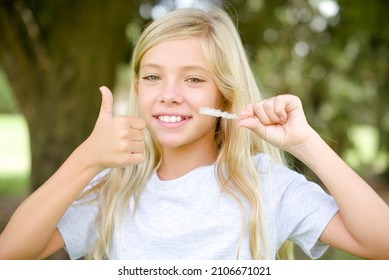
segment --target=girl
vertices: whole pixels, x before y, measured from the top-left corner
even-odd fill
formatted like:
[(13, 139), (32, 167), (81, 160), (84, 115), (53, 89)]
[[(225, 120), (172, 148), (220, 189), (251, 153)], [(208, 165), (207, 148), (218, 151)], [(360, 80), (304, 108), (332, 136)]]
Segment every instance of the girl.
[[(64, 246), (71, 258), (114, 259), (275, 259), (281, 247), (290, 251), (289, 241), (297, 244), (312, 258), (320, 258), (328, 244), (364, 258), (389, 258), (389, 208), (370, 187), (333, 152), (306, 121), (300, 100), (293, 95), (282, 95), (262, 101), (237, 31), (225, 12), (216, 8), (207, 12), (195, 9), (177, 10), (155, 21), (145, 29), (133, 53), (129, 116), (116, 117), (112, 115), (112, 93), (105, 87), (101, 87), (102, 105), (93, 133), (70, 156), (54, 175), (26, 200), (17, 209), (0, 238), (0, 259), (26, 259), (45, 258)], [(317, 186), (283, 165), (281, 150), (291, 153), (314, 171), (329, 190), (331, 197)], [(219, 109), (240, 115), (238, 120), (224, 119), (200, 114), (198, 109), (203, 106)]]

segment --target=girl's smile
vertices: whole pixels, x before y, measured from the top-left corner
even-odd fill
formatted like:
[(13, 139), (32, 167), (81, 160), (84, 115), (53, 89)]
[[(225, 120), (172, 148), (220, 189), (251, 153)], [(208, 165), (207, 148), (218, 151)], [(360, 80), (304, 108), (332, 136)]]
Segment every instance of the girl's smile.
[(160, 113), (159, 113), (154, 116), (161, 126), (165, 128), (177, 128), (182, 126), (186, 124), (192, 117), (187, 115), (183, 115), (179, 113), (168, 113), (162, 112)]

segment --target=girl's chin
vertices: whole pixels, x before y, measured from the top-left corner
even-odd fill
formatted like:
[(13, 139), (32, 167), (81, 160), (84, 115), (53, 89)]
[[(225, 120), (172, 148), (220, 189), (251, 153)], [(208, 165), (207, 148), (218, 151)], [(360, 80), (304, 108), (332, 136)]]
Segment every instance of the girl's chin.
[(157, 139), (157, 143), (159, 143), (159, 146), (163, 147), (161, 148), (174, 149), (178, 148), (183, 145), (182, 144), (181, 142), (177, 141), (177, 139), (161, 139)]

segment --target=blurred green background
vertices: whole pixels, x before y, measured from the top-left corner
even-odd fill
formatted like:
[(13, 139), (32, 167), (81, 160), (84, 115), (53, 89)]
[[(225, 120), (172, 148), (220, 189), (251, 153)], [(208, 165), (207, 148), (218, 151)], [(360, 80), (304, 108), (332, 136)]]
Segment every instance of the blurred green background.
[[(309, 122), (348, 163), (375, 188), (380, 195), (389, 203), (389, 48), (389, 2), (385, 0), (366, 1), (326, 0), (294, 0), (289, 1), (239, 0), (223, 1), (177, 0), (59, 1), (8, 0), (0, 2), (0, 231), (4, 227), (11, 214), (23, 198), (43, 183), (60, 165), (77, 145), (88, 136), (95, 122), (100, 103), (99, 86), (106, 85), (114, 89), (116, 114), (125, 113), (125, 94), (128, 88), (128, 65), (134, 43), (146, 23), (172, 9), (191, 6), (204, 7), (210, 4), (222, 5), (236, 21), (261, 89), (265, 96), (287, 93), (293, 93), (302, 99)], [(355, 259), (350, 255), (331, 248), (321, 259)], [(312, 180), (318, 179), (298, 161), (291, 159), (295, 168), (303, 172)], [(297, 249), (295, 258), (306, 259), (304, 255)]]

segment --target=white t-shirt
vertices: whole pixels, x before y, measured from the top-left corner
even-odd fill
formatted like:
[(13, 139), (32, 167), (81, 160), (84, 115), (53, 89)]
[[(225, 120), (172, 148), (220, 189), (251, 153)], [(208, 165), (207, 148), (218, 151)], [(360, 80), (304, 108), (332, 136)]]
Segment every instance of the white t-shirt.
[[(221, 192), (215, 176), (215, 165), (200, 167), (179, 178), (168, 181), (161, 181), (154, 172), (143, 193), (134, 219), (128, 212), (125, 217), (123, 228), (114, 231), (112, 247), (109, 253), (109, 259), (236, 259), (242, 227), (242, 211), (236, 200), (229, 195)], [(261, 181), (262, 198), (265, 221), (266, 240), (271, 259), (275, 258), (276, 253), (280, 246), (288, 239), (294, 242), (311, 258), (319, 258), (329, 246), (318, 241), (323, 230), (338, 210), (337, 206), (333, 198), (325, 193), (319, 186), (306, 180), (304, 176), (280, 164), (274, 164), (267, 155), (262, 154), (252, 157), (257, 165)], [(66, 212), (57, 226), (65, 242), (65, 248), (71, 259), (82, 258), (96, 236), (94, 220), (98, 209), (96, 204), (80, 204), (74, 203)], [(248, 234), (246, 234), (240, 248), (239, 259), (251, 259), (249, 248)], [(99, 175), (90, 185), (96, 183), (103, 174)], [(246, 208), (249, 212), (248, 202), (244, 202)], [(130, 201), (129, 209), (132, 209), (133, 201)]]

